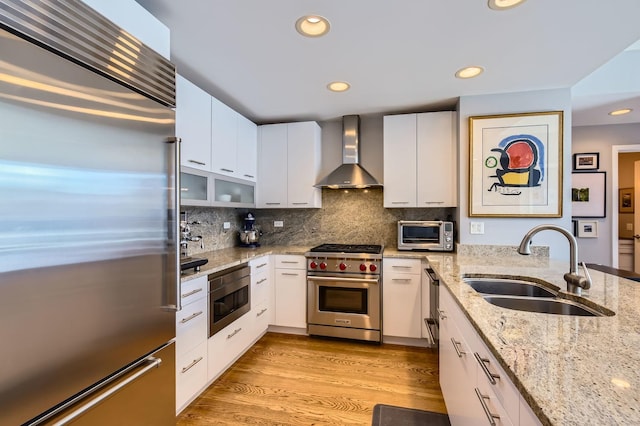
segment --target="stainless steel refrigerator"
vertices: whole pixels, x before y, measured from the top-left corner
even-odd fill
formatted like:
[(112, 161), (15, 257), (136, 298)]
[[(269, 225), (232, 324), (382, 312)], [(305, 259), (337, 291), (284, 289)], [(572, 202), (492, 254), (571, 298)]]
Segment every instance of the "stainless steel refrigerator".
[(0, 425), (28, 424), (155, 425), (175, 424), (175, 316), (179, 278), (177, 234), (179, 148), (174, 136), (175, 69), (172, 64), (78, 0), (0, 0)]

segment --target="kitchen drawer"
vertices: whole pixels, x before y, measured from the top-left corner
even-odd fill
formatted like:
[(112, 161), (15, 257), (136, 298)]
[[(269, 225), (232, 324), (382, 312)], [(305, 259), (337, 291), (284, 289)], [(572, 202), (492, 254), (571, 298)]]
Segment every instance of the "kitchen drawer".
[(253, 315), (254, 325), (254, 339), (263, 334), (267, 329), (269, 324), (273, 322), (272, 319), (273, 313), (268, 302), (264, 300), (262, 303), (256, 304), (254, 308), (252, 308), (251, 313)]
[(421, 261), (418, 259), (393, 259), (385, 258), (383, 261), (383, 269), (385, 274), (391, 273), (414, 274), (421, 274)]
[(200, 343), (207, 339), (207, 298), (203, 298), (188, 305), (176, 314), (176, 353), (178, 357), (187, 352)]
[(183, 307), (195, 301), (207, 296), (208, 288), (207, 276), (203, 276), (198, 278), (188, 281), (181, 283), (181, 304)]
[(253, 316), (250, 311), (212, 336), (208, 340), (208, 367), (207, 372), (208, 380), (212, 380), (224, 372), (247, 348), (252, 341), (253, 331)]
[(306, 260), (304, 256), (292, 255), (275, 255), (275, 268), (280, 269), (297, 269), (306, 270)]
[(179, 412), (190, 400), (196, 396), (199, 392), (207, 383), (207, 341), (202, 341), (199, 345), (176, 359), (176, 411)]
[(273, 280), (273, 276), (271, 266), (268, 257), (264, 257), (248, 263), (251, 265), (251, 283), (252, 287), (251, 302), (254, 306), (263, 302), (268, 302), (271, 298), (271, 292)]
[(492, 419), (494, 421), (496, 426), (513, 426), (515, 421), (516, 425), (519, 425), (519, 417), (512, 418), (498, 399), (489, 386), (488, 383), (484, 386), (479, 384), (474, 390), (478, 404), (482, 407), (486, 420), (487, 425), (491, 424)]

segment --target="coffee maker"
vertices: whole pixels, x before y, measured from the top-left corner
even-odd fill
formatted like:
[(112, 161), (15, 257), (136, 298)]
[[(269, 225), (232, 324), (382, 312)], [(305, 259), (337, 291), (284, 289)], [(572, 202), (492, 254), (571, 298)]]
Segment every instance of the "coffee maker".
[(240, 245), (242, 247), (259, 247), (260, 245), (258, 241), (262, 233), (259, 229), (255, 224), (255, 218), (253, 214), (249, 212), (245, 218), (243, 219), (244, 223), (243, 228), (239, 233)]

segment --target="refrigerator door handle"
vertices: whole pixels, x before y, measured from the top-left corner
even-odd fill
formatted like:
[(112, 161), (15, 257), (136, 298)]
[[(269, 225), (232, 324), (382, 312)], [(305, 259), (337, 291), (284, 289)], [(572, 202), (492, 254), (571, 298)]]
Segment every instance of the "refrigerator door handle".
[(53, 424), (53, 426), (62, 426), (80, 416), (95, 406), (119, 391), (151, 370), (160, 366), (162, 362), (161, 358), (149, 357), (145, 361), (151, 363), (142, 369), (129, 377), (95, 398), (91, 400), (60, 420)]
[(179, 218), (180, 212), (180, 169), (181, 165), (180, 150), (181, 137), (171, 137), (166, 142), (173, 145), (173, 177), (173, 181), (169, 183), (169, 187), (174, 189), (171, 193), (172, 197), (170, 210), (172, 217), (168, 218), (171, 225), (169, 237), (173, 248), (172, 254), (174, 254), (173, 265), (175, 273), (169, 274), (175, 281), (166, 285), (175, 288), (168, 288), (167, 291), (170, 296), (174, 296), (175, 300), (169, 300), (167, 308), (177, 311), (181, 311), (181, 299), (180, 295), (181, 289), (181, 279), (180, 250), (179, 246), (180, 242), (180, 222)]

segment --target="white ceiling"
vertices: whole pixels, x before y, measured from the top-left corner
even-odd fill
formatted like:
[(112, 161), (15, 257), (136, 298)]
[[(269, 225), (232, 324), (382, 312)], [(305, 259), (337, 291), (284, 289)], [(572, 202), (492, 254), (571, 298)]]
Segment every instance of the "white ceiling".
[[(171, 29), (172, 57), (180, 73), (222, 101), (257, 123), (309, 120), (332, 120), (348, 114), (369, 114), (429, 111), (454, 107), (458, 96), (528, 91), (571, 87), (574, 105), (573, 125), (640, 122), (640, 49), (622, 51), (640, 39), (640, 0), (528, 0), (515, 9), (500, 11), (489, 10), (486, 0), (197, 0), (136, 0)], [(305, 14), (320, 14), (331, 22), (331, 32), (322, 38), (307, 38), (298, 34), (294, 27), (296, 19)], [(468, 65), (480, 65), (487, 71), (471, 81), (454, 78), (455, 70)], [(325, 88), (333, 80), (346, 80), (353, 86), (347, 93), (332, 93)], [(635, 110), (626, 116), (610, 117), (606, 112), (619, 107), (631, 107)]]

